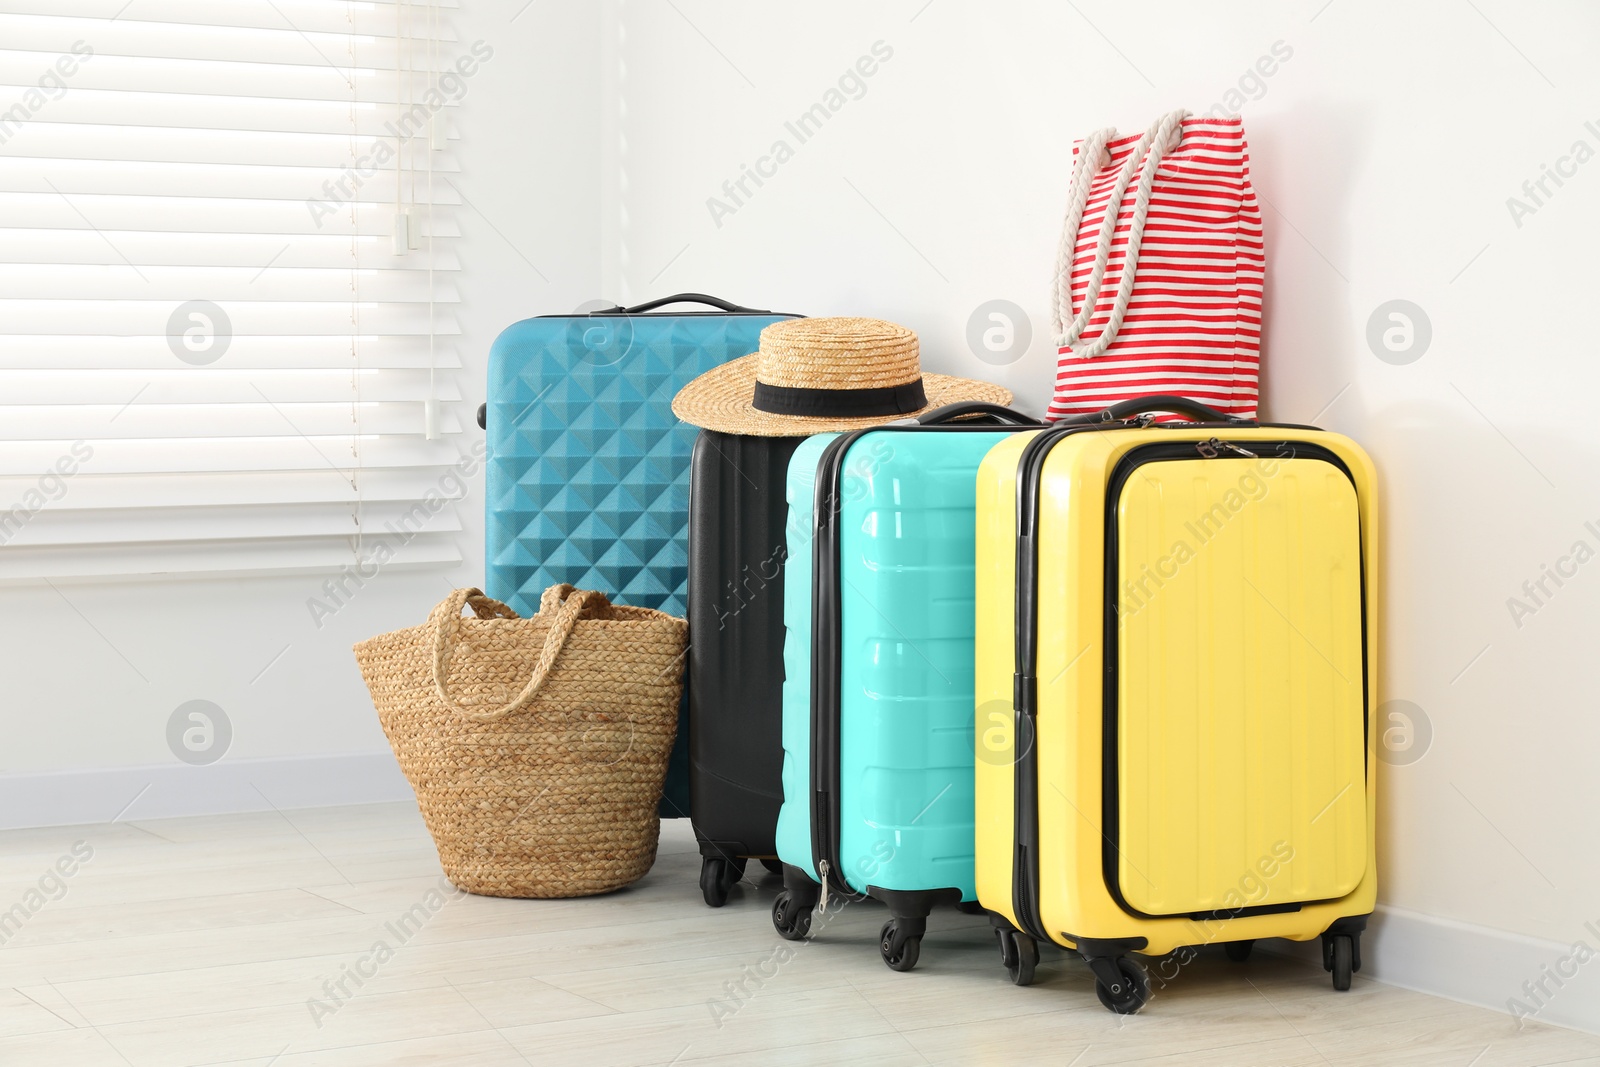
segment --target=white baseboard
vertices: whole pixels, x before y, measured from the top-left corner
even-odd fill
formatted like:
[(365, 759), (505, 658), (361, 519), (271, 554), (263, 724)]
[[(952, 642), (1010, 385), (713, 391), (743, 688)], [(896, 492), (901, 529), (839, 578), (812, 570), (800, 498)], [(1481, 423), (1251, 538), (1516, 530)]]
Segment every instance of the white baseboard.
[[(1511, 1026), (1509, 998), (1514, 998), (1534, 1012), (1528, 1019), (1600, 1035), (1600, 903), (1597, 899), (1589, 928), (1575, 928), (1572, 942), (1562, 944), (1380, 904), (1362, 940), (1363, 975), (1385, 983), (1506, 1013)], [(1268, 950), (1321, 963), (1319, 942), (1301, 943), (1275, 940), (1261, 946)], [(1574, 943), (1581, 940), (1595, 954), (1570, 977), (1558, 974), (1558, 964), (1573, 953)], [(1544, 980), (1546, 992), (1524, 990), (1523, 983)], [(1572, 971), (1574, 961), (1564, 965)]]
[(175, 764), (100, 769), (87, 771), (0, 775), (0, 829), (86, 824), (159, 818), (414, 800), (414, 795), (391, 753), (241, 760), (226, 759), (206, 767)]

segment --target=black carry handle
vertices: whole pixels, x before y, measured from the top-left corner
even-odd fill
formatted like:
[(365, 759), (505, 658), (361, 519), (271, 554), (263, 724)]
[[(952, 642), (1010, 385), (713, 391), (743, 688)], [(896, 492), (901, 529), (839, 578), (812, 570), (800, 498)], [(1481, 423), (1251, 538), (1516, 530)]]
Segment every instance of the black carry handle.
[(994, 422), (1002, 424), (1024, 426), (1039, 426), (1040, 422), (1006, 406), (980, 401), (963, 401), (945, 405), (927, 412), (915, 418), (915, 422), (922, 425), (938, 425), (957, 421)]
[(1056, 425), (1088, 425), (1098, 423), (1124, 421), (1144, 414), (1167, 413), (1182, 415), (1195, 422), (1216, 422), (1255, 426), (1254, 420), (1240, 419), (1186, 397), (1168, 394), (1158, 394), (1121, 401), (1111, 405), (1098, 413), (1061, 420)]
[(487, 404), (482, 402), (477, 409), (476, 418), (477, 423), (481, 429), (486, 429)]
[(697, 303), (706, 305), (727, 313), (750, 314), (772, 314), (770, 311), (748, 308), (707, 294), (691, 293), (681, 293), (649, 301), (630, 307), (619, 306), (594, 312), (597, 315), (616, 315), (645, 313), (667, 305), (678, 303)]

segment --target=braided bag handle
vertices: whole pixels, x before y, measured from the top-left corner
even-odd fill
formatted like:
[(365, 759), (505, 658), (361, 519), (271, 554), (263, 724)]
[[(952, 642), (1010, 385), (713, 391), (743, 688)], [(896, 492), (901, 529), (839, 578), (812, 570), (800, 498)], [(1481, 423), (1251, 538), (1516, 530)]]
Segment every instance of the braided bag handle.
[(1118, 135), (1114, 127), (1094, 131), (1080, 146), (1058, 248), (1055, 283), (1052, 292), (1052, 337), (1058, 348), (1074, 348), (1089, 323), (1101, 294), (1121, 204), (1135, 172), (1144, 164), (1136, 191), (1127, 249), (1118, 290), (1108, 321), (1097, 339), (1072, 354), (1079, 358), (1094, 358), (1104, 353), (1119, 333), (1132, 295), (1155, 176), (1162, 158), (1177, 147), (1182, 137), (1182, 121), (1192, 113), (1181, 108), (1161, 116), (1137, 141), (1119, 170), (1100, 223), (1095, 259), (1080, 312), (1072, 317), (1071, 278), (1079, 230), (1094, 176), (1110, 162), (1107, 144)]
[(483, 722), (496, 720), (524, 709), (538, 694), (580, 617), (587, 610), (603, 612), (610, 609), (610, 601), (598, 591), (576, 589), (567, 583), (547, 588), (541, 598), (539, 615), (555, 615), (531, 677), (520, 693), (509, 703), (497, 709), (472, 710), (458, 705), (449, 695), (446, 684), (450, 648), (448, 635), (459, 628), (459, 617), (463, 606), (471, 605), (478, 619), (500, 618), (517, 619), (517, 614), (503, 603), (487, 597), (477, 588), (456, 589), (434, 609), (429, 620), (434, 629), (433, 656), (433, 673), (436, 695), (447, 708), (467, 719)]

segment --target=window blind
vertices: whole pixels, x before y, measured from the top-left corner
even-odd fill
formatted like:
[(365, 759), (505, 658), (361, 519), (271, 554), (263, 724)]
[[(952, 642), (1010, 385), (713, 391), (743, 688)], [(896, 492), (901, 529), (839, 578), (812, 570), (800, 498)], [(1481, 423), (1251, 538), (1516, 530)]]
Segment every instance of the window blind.
[(440, 4), (333, 0), (0, 0), (0, 580), (180, 573), (241, 573), (335, 569), (373, 559), (399, 566), (457, 562), (455, 509), (477, 460), (463, 444), (452, 373), (459, 365), (453, 132), (447, 119), (492, 51), (455, 42)]

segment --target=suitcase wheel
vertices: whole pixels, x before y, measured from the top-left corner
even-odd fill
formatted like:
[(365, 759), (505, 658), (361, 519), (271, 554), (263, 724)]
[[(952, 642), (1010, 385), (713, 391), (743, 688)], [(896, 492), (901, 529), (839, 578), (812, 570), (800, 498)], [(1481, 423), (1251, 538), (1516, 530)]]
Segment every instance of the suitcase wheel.
[(1000, 949), (1003, 966), (1009, 971), (1016, 966), (1018, 958), (1014, 935), (1011, 931), (999, 928), (995, 928), (994, 932)]
[(1355, 955), (1355, 939), (1349, 935), (1334, 935), (1325, 939), (1325, 967), (1332, 972), (1332, 983), (1335, 990), (1341, 992), (1348, 991), (1351, 986)]
[(1150, 992), (1148, 979), (1142, 966), (1127, 957), (1102, 957), (1089, 961), (1095, 974), (1097, 997), (1106, 1008), (1118, 1014), (1132, 1014), (1140, 1010), (1148, 1000)]
[(812, 918), (812, 908), (800, 906), (786, 889), (779, 893), (772, 906), (772, 919), (774, 927), (781, 937), (787, 940), (803, 940), (809, 935)]
[(705, 903), (712, 908), (722, 907), (726, 902), (732, 886), (742, 878), (746, 860), (742, 857), (730, 859), (720, 856), (703, 858), (699, 883)]
[(880, 933), (880, 951), (884, 961), (892, 970), (903, 972), (913, 970), (919, 958), (921, 934), (909, 934), (898, 919), (891, 919), (883, 927)]
[(1255, 940), (1243, 940), (1225, 943), (1223, 947), (1228, 959), (1234, 962), (1244, 962), (1250, 958)]
[(996, 928), (995, 932), (999, 943), (1003, 964), (1011, 981), (1018, 986), (1032, 985), (1039, 956), (1037, 944), (1031, 936), (1017, 931)]
[(782, 876), (783, 871), (783, 866), (781, 860), (771, 857), (760, 859), (761, 865), (770, 873)]

